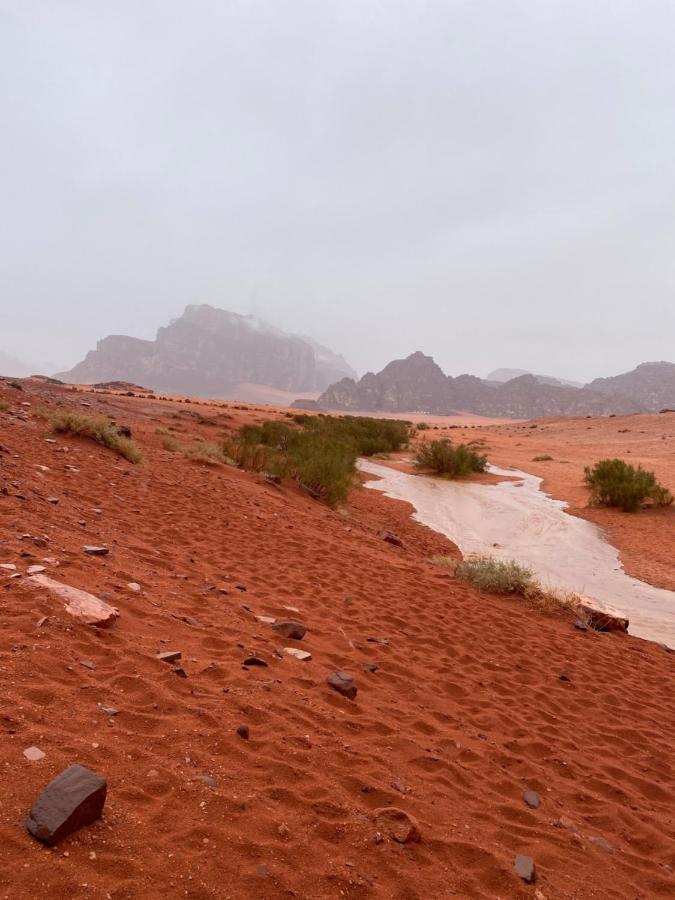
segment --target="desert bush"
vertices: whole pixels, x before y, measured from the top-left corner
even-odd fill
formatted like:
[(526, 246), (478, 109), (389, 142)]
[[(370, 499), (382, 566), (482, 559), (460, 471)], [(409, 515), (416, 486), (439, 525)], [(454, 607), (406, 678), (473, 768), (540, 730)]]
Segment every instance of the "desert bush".
[(531, 571), (513, 560), (501, 561), (489, 556), (478, 556), (463, 560), (457, 563), (455, 569), (455, 574), (458, 579), (466, 581), (481, 590), (504, 594), (517, 594), (523, 596), (529, 596), (539, 591), (540, 588)]
[(167, 451), (172, 452), (176, 452), (179, 448), (179, 444), (177, 440), (174, 436), (170, 434), (166, 434), (162, 440), (162, 448)]
[(107, 419), (86, 416), (78, 413), (63, 411), (48, 414), (47, 418), (54, 432), (73, 435), (90, 439), (112, 451), (134, 464), (141, 463), (142, 455), (136, 444), (132, 439), (119, 435), (115, 426)]
[(423, 422), (418, 423), (416, 427), (418, 431), (422, 431), (429, 430), (430, 426), (428, 423), (423, 421)]
[(4, 412), (9, 411), (11, 407), (9, 403), (7, 401), (0, 399), (0, 411)]
[(294, 427), (285, 421), (268, 420), (259, 425), (244, 425), (237, 434), (224, 440), (223, 452), (243, 468), (294, 478), (314, 496), (332, 505), (345, 501), (351, 484), (358, 456), (389, 452), (399, 449), (408, 439), (409, 425), (397, 420), (381, 420), (363, 417), (310, 416), (299, 414), (293, 416)]
[(673, 495), (657, 481), (654, 473), (645, 470), (640, 466), (636, 467), (616, 458), (601, 460), (592, 467), (585, 467), (585, 482), (591, 490), (591, 504), (617, 507), (628, 512), (635, 512), (645, 500), (650, 499), (656, 506), (667, 506), (673, 502)]
[(550, 455), (546, 454), (543, 455), (535, 456), (532, 461), (535, 462), (552, 461), (553, 459), (554, 458)]
[(187, 458), (193, 461), (214, 465), (225, 462), (224, 454), (221, 448), (213, 442), (202, 441), (196, 442), (190, 447), (184, 449), (184, 453)]
[(487, 457), (477, 453), (473, 444), (463, 444), (453, 445), (449, 439), (442, 439), (429, 442), (423, 441), (418, 447), (415, 457), (415, 465), (420, 468), (429, 469), (436, 474), (449, 478), (457, 478), (473, 472), (484, 472), (487, 464)]

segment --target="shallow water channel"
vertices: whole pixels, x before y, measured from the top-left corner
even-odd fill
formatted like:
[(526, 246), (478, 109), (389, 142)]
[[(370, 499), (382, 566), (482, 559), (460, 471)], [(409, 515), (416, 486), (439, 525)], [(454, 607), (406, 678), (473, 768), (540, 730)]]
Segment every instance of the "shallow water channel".
[(565, 502), (552, 499), (540, 489), (542, 479), (519, 470), (488, 466), (493, 474), (518, 478), (491, 485), (451, 481), (425, 476), (407, 474), (366, 460), (359, 460), (359, 468), (366, 473), (376, 475), (380, 479), (367, 482), (367, 487), (382, 491), (389, 497), (410, 502), (415, 509), (414, 519), (449, 537), (465, 555), (486, 554), (499, 559), (513, 559), (532, 570), (543, 585), (560, 590), (577, 592), (595, 600), (598, 606), (618, 611), (630, 620), (629, 632), (638, 636), (665, 643), (675, 648), (675, 592), (657, 588), (627, 575), (622, 568), (617, 550), (607, 542), (601, 529), (586, 520), (567, 514)]

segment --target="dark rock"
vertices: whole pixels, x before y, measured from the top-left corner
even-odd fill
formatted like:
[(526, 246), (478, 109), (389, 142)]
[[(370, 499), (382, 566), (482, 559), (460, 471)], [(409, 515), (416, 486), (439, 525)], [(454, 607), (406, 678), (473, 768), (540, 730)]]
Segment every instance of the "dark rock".
[(588, 627), (585, 623), (578, 619), (575, 623), (574, 627), (578, 630), (583, 631), (581, 632), (586, 632), (588, 631)]
[(107, 788), (106, 781), (87, 768), (76, 764), (68, 767), (49, 783), (38, 798), (31, 810), (25, 824), (28, 831), (39, 840), (50, 845), (55, 845), (64, 838), (83, 827), (92, 823), (100, 817), (105, 803)]
[(349, 674), (343, 671), (333, 671), (327, 677), (327, 684), (336, 691), (349, 699), (354, 700), (357, 694), (357, 686), (353, 677)]
[(84, 552), (90, 555), (104, 556), (109, 554), (109, 549), (105, 547), (87, 545), (82, 548)]
[(263, 478), (266, 483), (277, 485), (281, 485), (281, 478), (279, 475), (268, 473), (263, 473)]
[(236, 731), (240, 738), (245, 739), (243, 740), (248, 740), (250, 735), (250, 730), (248, 724), (242, 724), (238, 726)]
[(530, 808), (535, 809), (539, 808), (541, 802), (539, 796), (535, 791), (530, 789), (526, 789), (523, 794), (523, 800)]
[(81, 660), (80, 663), (81, 666), (89, 670), (93, 671), (97, 668), (93, 662), (85, 660)]
[(515, 871), (521, 879), (528, 883), (533, 883), (536, 878), (535, 865), (533, 860), (530, 856), (518, 855), (515, 858), (514, 863)]
[(373, 673), (377, 671), (378, 671), (379, 667), (377, 664), (366, 662), (365, 661), (362, 665), (365, 670), (370, 672)]
[(303, 640), (307, 630), (305, 626), (295, 621), (289, 620), (283, 620), (281, 621), (277, 621), (272, 624), (272, 627), (284, 637), (295, 640)]
[(257, 657), (249, 657), (244, 660), (243, 665), (244, 667), (251, 666), (268, 667), (268, 663), (262, 659)]
[(165, 651), (157, 654), (157, 659), (167, 663), (171, 663), (179, 660), (183, 657), (181, 651)]
[(563, 682), (571, 682), (571, 678), (565, 674), (561, 674), (558, 679)]
[(218, 786), (218, 781), (214, 777), (207, 775), (203, 775), (199, 778), (204, 784), (212, 788), (216, 789)]
[(385, 646), (389, 644), (389, 639), (384, 639), (373, 637), (372, 636), (367, 638), (367, 642), (379, 644)]
[(598, 632), (627, 632), (629, 625), (629, 619), (617, 616), (605, 611), (596, 609), (590, 606), (583, 605), (579, 608), (583, 616), (583, 620), (588, 627)]
[(186, 679), (189, 677), (183, 667), (177, 666), (176, 666), (173, 670), (176, 675), (181, 678)]
[(395, 534), (386, 530), (382, 530), (378, 533), (378, 537), (382, 540), (395, 546), (402, 547), (403, 543), (401, 539)]

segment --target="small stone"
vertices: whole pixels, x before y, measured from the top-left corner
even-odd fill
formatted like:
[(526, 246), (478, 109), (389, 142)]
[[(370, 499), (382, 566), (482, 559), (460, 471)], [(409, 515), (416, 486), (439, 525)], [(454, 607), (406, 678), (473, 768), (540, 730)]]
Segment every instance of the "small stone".
[(240, 724), (236, 730), (236, 732), (240, 738), (245, 739), (243, 740), (248, 740), (250, 735), (250, 730), (248, 724)]
[(523, 794), (523, 800), (530, 808), (535, 809), (539, 808), (541, 802), (539, 796), (535, 791), (530, 789), (526, 789)]
[(94, 671), (96, 668), (95, 664), (91, 661), (83, 660), (81, 660), (79, 664), (83, 667), (89, 670)]
[(199, 778), (204, 784), (214, 789), (218, 788), (218, 781), (214, 777), (207, 775), (203, 775)]
[(157, 660), (168, 663), (172, 663), (181, 659), (182, 655), (181, 651), (168, 651), (164, 652), (157, 653)]
[(139, 593), (141, 590), (141, 585), (135, 582), (131, 582), (127, 584), (127, 588), (131, 591), (135, 593)]
[(32, 746), (23, 750), (23, 754), (26, 759), (33, 762), (39, 761), (45, 758), (46, 754), (38, 748), (34, 746)]
[(59, 503), (59, 498), (55, 497), (49, 497), (48, 499), (47, 497), (47, 502), (51, 504), (55, 504), (55, 505)]
[(571, 682), (571, 678), (565, 674), (561, 674), (558, 679), (563, 682)]
[(516, 872), (521, 879), (527, 883), (533, 883), (536, 877), (534, 860), (531, 857), (523, 855), (516, 855), (514, 862), (514, 867)]
[(329, 674), (326, 680), (328, 685), (336, 691), (349, 699), (354, 700), (357, 694), (357, 686), (354, 679), (350, 674), (343, 671), (334, 671)]
[(312, 659), (312, 655), (308, 652), (297, 648), (283, 648), (283, 652), (287, 655), (291, 656), (299, 660), (304, 661), (308, 661)]
[(43, 627), (46, 622), (48, 621), (49, 617), (50, 616), (42, 616), (36, 623), (36, 627), (39, 628)]
[(7, 563), (3, 564), (0, 564), (0, 570), (13, 572), (11, 571), (16, 571), (16, 565), (12, 563)]
[(395, 546), (403, 547), (403, 543), (401, 539), (395, 534), (389, 531), (385, 530), (381, 530), (378, 534), (379, 538), (384, 541)]
[(372, 673), (378, 671), (379, 667), (377, 664), (366, 662), (362, 663), (363, 669)]
[(404, 844), (418, 842), (422, 839), (419, 826), (415, 818), (400, 808), (394, 807), (383, 807), (374, 810), (373, 817), (379, 831), (387, 833), (397, 843)]
[(303, 639), (307, 630), (305, 626), (298, 622), (290, 620), (284, 620), (282, 621), (276, 622), (271, 626), (284, 637), (288, 639), (299, 640)]
[(41, 565), (30, 565), (27, 570), (27, 574), (30, 576), (34, 575), (39, 574), (46, 571), (46, 567)]
[(74, 588), (56, 581), (42, 574), (32, 576), (32, 583), (42, 586), (66, 601), (65, 611), (82, 623), (103, 627), (112, 624), (119, 615), (118, 608), (109, 605), (90, 594), (82, 590)]
[(176, 666), (173, 670), (176, 675), (181, 678), (185, 679), (189, 678), (188, 677), (187, 673), (184, 668), (180, 666)]
[(264, 667), (268, 667), (268, 663), (262, 659), (258, 657), (247, 657), (242, 664), (244, 667), (253, 666)]
[(605, 838), (600, 836), (593, 836), (589, 838), (590, 842), (601, 849), (607, 852), (611, 852), (612, 848)]
[(67, 836), (99, 819), (105, 803), (107, 788), (106, 781), (90, 770), (80, 765), (71, 765), (50, 782), (38, 798), (31, 810), (25, 824), (28, 831), (39, 840), (50, 845), (54, 845)]
[(109, 548), (105, 547), (95, 546), (89, 545), (85, 545), (82, 549), (86, 554), (100, 556), (104, 556), (109, 554)]
[(274, 624), (276, 620), (274, 617), (267, 616), (261, 615), (256, 615), (255, 617), (258, 622), (265, 624)]
[(99, 703), (97, 705), (100, 710), (105, 714), (112, 717), (119, 714), (119, 710), (113, 707), (109, 707)]
[(576, 620), (574, 627), (578, 630), (582, 631), (583, 632), (587, 632), (588, 628), (586, 624), (580, 620)]

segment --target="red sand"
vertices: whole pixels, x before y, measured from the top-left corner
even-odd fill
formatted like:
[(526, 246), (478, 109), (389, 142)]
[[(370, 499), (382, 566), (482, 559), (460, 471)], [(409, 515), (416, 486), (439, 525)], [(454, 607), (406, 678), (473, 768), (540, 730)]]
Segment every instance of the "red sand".
[[(23, 578), (0, 577), (0, 664), (2, 669), (0, 827), (2, 897), (13, 898), (425, 898), (656, 898), (675, 894), (674, 750), (675, 710), (672, 677), (675, 655), (634, 637), (577, 632), (568, 619), (537, 614), (521, 602), (477, 593), (431, 563), (433, 555), (457, 553), (444, 538), (411, 522), (407, 506), (356, 488), (345, 517), (300, 495), (292, 486), (276, 488), (227, 466), (205, 467), (163, 450), (154, 428), (176, 425), (208, 439), (263, 412), (86, 394), (26, 383), (24, 393), (0, 383), (0, 396), (24, 421), (0, 411), (0, 551), (0, 563), (45, 564), (49, 576), (99, 595), (120, 609), (120, 619), (106, 631), (75, 624), (56, 600)], [(46, 781), (75, 761), (109, 779), (105, 819), (49, 851), (25, 833), (21, 822)], [(85, 402), (132, 428), (146, 459), (135, 467), (90, 442), (49, 434), (46, 424), (30, 414), (37, 405)], [(416, 816), (423, 836), (419, 844), (376, 843), (372, 810), (392, 804)], [(283, 640), (255, 614), (297, 618), (309, 628), (303, 642)], [(333, 668), (352, 672), (360, 690), (354, 703), (329, 690), (324, 679)], [(525, 464), (510, 453), (526, 432), (500, 439), (498, 430), (489, 434), (498, 462)], [(539, 875), (535, 887), (522, 882), (512, 869), (515, 854), (532, 855)], [(187, 680), (155, 658), (158, 651), (181, 649)], [(522, 440), (525, 455), (555, 446), (553, 430)], [(310, 650), (310, 663), (274, 655), (280, 645)], [(242, 670), (241, 662), (252, 653), (267, 659), (269, 668)], [(376, 538), (381, 527), (401, 535), (403, 549)], [(542, 805), (533, 811), (521, 799), (526, 787), (538, 791)], [(84, 543), (110, 546), (109, 557), (86, 557)], [(44, 761), (29, 763), (22, 754), (32, 744), (47, 753)], [(50, 539), (44, 548), (19, 537), (26, 534)], [(106, 717), (96, 703), (117, 707), (119, 716)], [(242, 722), (250, 726), (250, 741), (235, 734)], [(125, 587), (132, 580), (143, 585), (139, 595)], [(364, 661), (380, 665), (374, 674), (362, 669)]]

